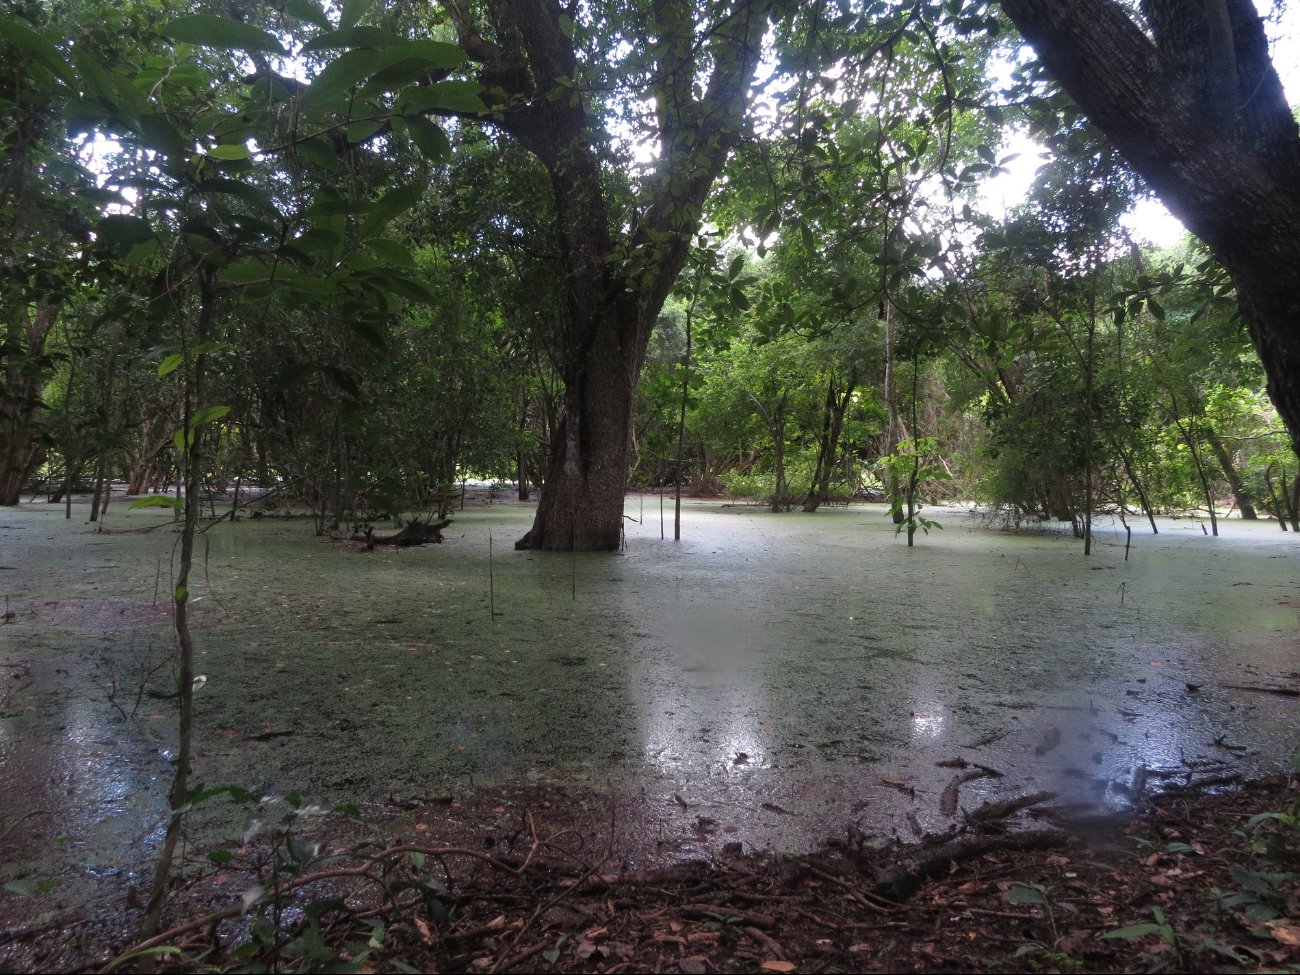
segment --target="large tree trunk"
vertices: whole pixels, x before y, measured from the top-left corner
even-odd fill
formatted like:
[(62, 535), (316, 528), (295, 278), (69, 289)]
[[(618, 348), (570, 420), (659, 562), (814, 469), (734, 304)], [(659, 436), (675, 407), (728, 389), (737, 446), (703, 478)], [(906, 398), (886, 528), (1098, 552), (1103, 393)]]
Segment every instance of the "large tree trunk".
[(1237, 288), (1239, 307), (1268, 376), (1268, 391), (1300, 454), (1300, 178), (1300, 132), (1269, 56), (1263, 24), (1251, 0), (1144, 0), (1141, 6), (1152, 31), (1148, 36), (1116, 0), (1001, 0), (1003, 8), (1037, 52), (1046, 67), (1190, 231), (1203, 240), (1230, 273)]
[(566, 380), (565, 413), (552, 440), (547, 472), (533, 526), (515, 547), (563, 551), (616, 551), (619, 547), (623, 525), (625, 485), (628, 469), (629, 438), (634, 388), (644, 344), (633, 358), (617, 341), (616, 324), (597, 330), (580, 374)]
[(574, 81), (583, 75), (574, 47), (572, 21), (558, 0), (491, 0), (479, 20), (467, 0), (444, 0), (464, 52), (479, 65), (484, 91), (505, 94), (493, 108), (493, 123), (518, 140), (549, 172), (554, 204), (553, 228), (564, 290), (565, 332), (557, 353), (565, 390), (565, 414), (553, 438), (542, 495), (532, 529), (516, 544), (520, 548), (617, 550), (620, 540), (633, 399), (651, 330), (689, 252), (706, 197), (740, 131), (772, 0), (737, 0), (709, 25), (696, 25), (694, 5), (683, 0), (652, 0), (643, 26), (659, 62), (649, 74), (660, 145), (659, 162), (649, 182), (649, 201), (628, 234), (621, 233), (628, 214), (615, 216), (607, 198), (602, 163), (606, 128)]

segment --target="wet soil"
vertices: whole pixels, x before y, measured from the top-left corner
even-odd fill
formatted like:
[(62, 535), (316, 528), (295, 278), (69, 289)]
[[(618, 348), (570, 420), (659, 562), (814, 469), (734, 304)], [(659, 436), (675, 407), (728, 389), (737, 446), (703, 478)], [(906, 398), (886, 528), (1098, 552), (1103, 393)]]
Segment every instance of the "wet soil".
[[(877, 506), (777, 516), (752, 508), (691, 504), (682, 543), (660, 540), (656, 497), (631, 498), (626, 551), (617, 555), (548, 556), (511, 550), (532, 516), (529, 508), (498, 504), (459, 513), (442, 546), (370, 552), (313, 537), (309, 521), (260, 520), (213, 526), (200, 545), (202, 568), (193, 600), (201, 670), (195, 774), (207, 785), (234, 784), (266, 797), (296, 792), (315, 802), (419, 806), (448, 796), (464, 803), (503, 787), (573, 790), (621, 807), (637, 841), (620, 854), (627, 870), (657, 869), (741, 844), (746, 853), (807, 852), (848, 825), (882, 840), (945, 832), (980, 803), (1051, 790), (1059, 806), (1106, 811), (1128, 807), (1135, 781), (1223, 769), (1261, 775), (1282, 767), (1300, 739), (1295, 676), (1300, 667), (1300, 576), (1294, 542), (1274, 526), (1227, 522), (1216, 540), (1191, 522), (1164, 522), (1160, 536), (1137, 534), (1126, 561), (1122, 530), (1104, 531), (1090, 560), (1067, 536), (1001, 534), (955, 510), (938, 514), (945, 527), (907, 550)], [(0, 895), (0, 924), (18, 931), (123, 902), (148, 865), (165, 811), (174, 722), (168, 599), (176, 536), (164, 513), (111, 508), (104, 533), (39, 503), (0, 512), (0, 583), (13, 616), (0, 629), (0, 879), (42, 896)], [(248, 810), (216, 799), (195, 809), (188, 829), (195, 849), (239, 842)], [(949, 797), (956, 760), (998, 772), (966, 781)]]
[[(1061, 821), (1058, 810), (1037, 809), (1017, 825), (973, 811), (950, 831), (909, 844), (879, 843), (851, 826), (804, 854), (755, 852), (733, 839), (710, 857), (636, 869), (628, 853), (648, 846), (644, 802), (558, 786), (498, 787), (406, 810), (370, 808), (367, 818), (308, 815), (296, 820), (297, 848), (313, 851), (307, 862), (287, 857), (287, 833), (274, 830), (238, 849), (224, 867), (194, 856), (171, 899), (171, 928), (152, 942), (132, 943), (138, 911), (120, 907), (69, 923), (10, 929), (0, 962), (13, 971), (144, 970), (139, 952), (164, 947), (160, 971), (683, 972), (1300, 972), (1300, 842), (1300, 785), (1278, 776), (1217, 791), (1178, 783), (1118, 816)], [(249, 890), (261, 891), (251, 912), (242, 908)], [(699, 816), (697, 832), (711, 832), (717, 824)], [(1261, 810), (1293, 818), (1260, 820)]]

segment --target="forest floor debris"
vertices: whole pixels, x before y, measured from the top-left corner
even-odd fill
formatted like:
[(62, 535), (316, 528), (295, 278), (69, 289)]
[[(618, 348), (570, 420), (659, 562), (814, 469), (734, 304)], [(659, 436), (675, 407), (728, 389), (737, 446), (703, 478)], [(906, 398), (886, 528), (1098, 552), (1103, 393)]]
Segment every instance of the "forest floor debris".
[(556, 787), (490, 791), (425, 803), (371, 827), (354, 817), (303, 818), (313, 828), (210, 858), (196, 853), (170, 908), (172, 930), (152, 946), (130, 944), (138, 912), (127, 904), (107, 905), (101, 915), (0, 932), (0, 965), (12, 971), (107, 969), (120, 953), (165, 948), (166, 954), (138, 956), (113, 970), (131, 970), (152, 956), (163, 971), (248, 969), (456, 972), (1023, 972), (1300, 971), (1300, 788), (1294, 778), (1275, 777), (1216, 793), (1213, 789), (1162, 794), (1146, 799), (1134, 816), (1063, 828), (1043, 809), (1019, 812), (1021, 830), (972, 816), (961, 830), (910, 845), (880, 844), (853, 827), (807, 855), (745, 851), (737, 841), (712, 860), (654, 865), (653, 839), (642, 836), (644, 860), (628, 852), (625, 809)]

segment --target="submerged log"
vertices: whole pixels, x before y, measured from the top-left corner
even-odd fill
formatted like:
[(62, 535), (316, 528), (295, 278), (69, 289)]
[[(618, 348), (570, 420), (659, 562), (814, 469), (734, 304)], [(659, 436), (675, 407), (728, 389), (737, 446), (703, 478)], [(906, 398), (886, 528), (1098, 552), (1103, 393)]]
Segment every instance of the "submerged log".
[(365, 532), (348, 536), (351, 541), (365, 542), (370, 548), (376, 545), (392, 545), (400, 547), (406, 547), (443, 542), (442, 530), (451, 524), (451, 519), (445, 519), (435, 523), (419, 521), (413, 521), (392, 535), (376, 536), (372, 527)]

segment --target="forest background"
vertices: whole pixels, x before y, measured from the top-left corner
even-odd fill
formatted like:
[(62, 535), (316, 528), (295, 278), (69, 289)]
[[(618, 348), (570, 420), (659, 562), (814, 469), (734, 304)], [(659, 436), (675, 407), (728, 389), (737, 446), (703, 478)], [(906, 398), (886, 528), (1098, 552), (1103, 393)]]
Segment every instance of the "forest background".
[[(543, 8), (549, 53), (515, 7), (346, 4), (336, 12), (300, 2), (197, 13), (175, 5), (9, 4), (6, 67), (3, 501), (12, 504), (37, 477), (52, 500), (120, 479), (132, 494), (164, 491), (193, 475), (210, 488), (260, 487), (313, 509), (321, 529), (422, 511), (444, 516), (465, 476), (515, 482), (521, 495), (551, 480), (528, 545), (611, 548), (626, 487), (733, 493), (785, 509), (879, 493), (914, 530), (922, 497), (976, 499), (1023, 519), (1063, 519), (1082, 537), (1099, 506), (1142, 515), (1194, 509), (1296, 521), (1297, 466), (1225, 268), (1195, 240), (1158, 252), (1133, 240), (1121, 219), (1150, 191), (1050, 79), (997, 8), (979, 3), (816, 5), (806, 9)], [(1022, 204), (1002, 213), (981, 189), (1013, 164), (1004, 146), (1029, 134), (1045, 155)]]

